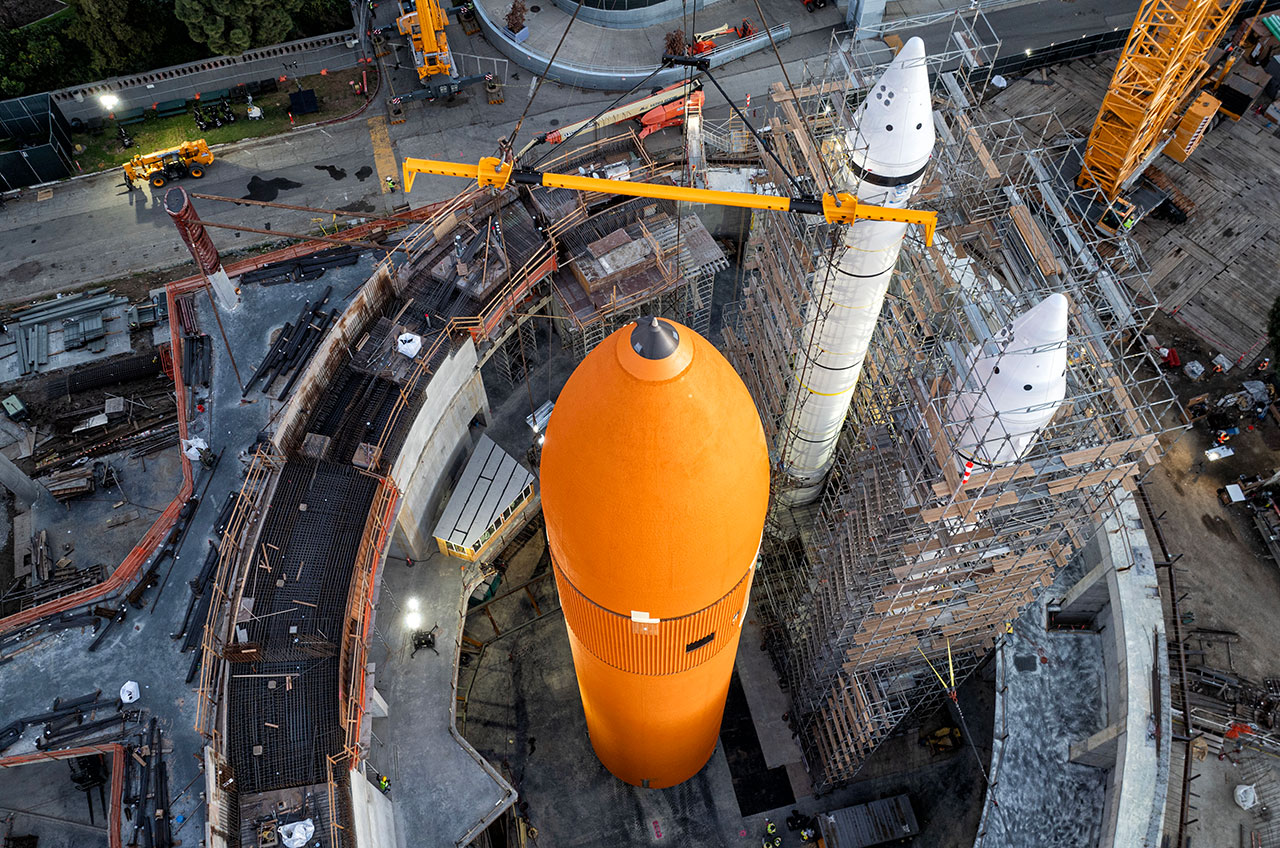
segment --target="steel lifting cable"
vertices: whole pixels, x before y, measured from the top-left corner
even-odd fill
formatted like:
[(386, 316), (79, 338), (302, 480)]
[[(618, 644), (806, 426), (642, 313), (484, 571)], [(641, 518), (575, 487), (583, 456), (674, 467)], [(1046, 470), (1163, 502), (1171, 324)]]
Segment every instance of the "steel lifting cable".
[(583, 5), (582, 0), (578, 0), (575, 10), (547, 64), (543, 74), (538, 78), (538, 82), (525, 107), (509, 139), (504, 142), (500, 142), (498, 154), (499, 159), (505, 160), (507, 154), (514, 152), (516, 139), (529, 110), (546, 80), (547, 76), (577, 17)]
[[(769, 43), (777, 61), (787, 88), (797, 106), (798, 114), (800, 99), (790, 79), (760, 4), (759, 0), (753, 0)], [(836, 191), (833, 179), (821, 154), (821, 148), (808, 121), (801, 116), (801, 121), (807, 134), (817, 153), (817, 158), (827, 184), (827, 192), (833, 196), (839, 205), (839, 196)]]

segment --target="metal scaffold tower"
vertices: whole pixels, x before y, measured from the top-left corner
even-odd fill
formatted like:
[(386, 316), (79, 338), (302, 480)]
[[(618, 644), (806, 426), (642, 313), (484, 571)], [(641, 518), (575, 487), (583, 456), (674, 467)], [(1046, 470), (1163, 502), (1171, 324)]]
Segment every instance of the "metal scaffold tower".
[[(681, 209), (675, 201), (638, 198), (621, 201), (614, 195), (539, 187), (529, 190), (531, 204), (543, 215), (562, 248), (560, 268), (552, 277), (554, 295), (551, 310), (556, 330), (579, 360), (608, 335), (641, 315), (657, 315), (678, 321), (705, 336), (709, 330), (715, 273), (728, 267), (728, 259), (697, 216)], [(546, 162), (547, 169), (603, 175), (616, 179), (655, 181), (669, 180), (666, 167), (653, 164), (633, 132), (583, 146)]]
[[(930, 57), (939, 147), (917, 203), (939, 211), (939, 234), (931, 246), (908, 234), (821, 500), (803, 511), (775, 508), (762, 550), (757, 600), (766, 643), (793, 701), (793, 721), (816, 789), (845, 783), (907, 715), (936, 706), (950, 688), (935, 673), (952, 665), (957, 683), (978, 666), (1009, 626), (1088, 540), (1111, 507), (1111, 495), (1158, 460), (1162, 414), (1177, 403), (1142, 341), (1142, 329), (1154, 309), (1148, 296), (1140, 307), (1130, 292), (1143, 292), (1146, 272), (1140, 254), (1076, 225), (1065, 204), (1074, 178), (1056, 171), (1066, 149), (1082, 140), (1065, 130), (1050, 113), (988, 123), (978, 112), (993, 37), (980, 13), (954, 14), (951, 43), (965, 49)], [(740, 301), (725, 308), (724, 348), (758, 403), (774, 458), (817, 262), (830, 245), (830, 228), (774, 212), (755, 215), (748, 248), (749, 270)], [(973, 358), (1013, 319), (1055, 293), (1069, 300), (1065, 399), (1025, 452), (1003, 465), (967, 467), (957, 448), (979, 422), (958, 400), (960, 390), (987, 392), (973, 383)], [(827, 139), (849, 131), (852, 115), (878, 70), (838, 41), (825, 65), (795, 94), (775, 89), (774, 149), (789, 169), (820, 179)], [(768, 163), (776, 186), (786, 177)]]

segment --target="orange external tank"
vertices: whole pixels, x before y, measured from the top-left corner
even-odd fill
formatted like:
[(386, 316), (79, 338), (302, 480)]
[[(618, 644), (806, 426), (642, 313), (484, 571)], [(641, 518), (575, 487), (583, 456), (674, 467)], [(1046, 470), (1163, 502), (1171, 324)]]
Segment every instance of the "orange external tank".
[(731, 366), (708, 341), (676, 322), (647, 318), (616, 331), (584, 358), (561, 391), (546, 431), (541, 464), (541, 489), (551, 556), (592, 746), (601, 762), (619, 779), (637, 786), (663, 789), (696, 775), (714, 752), (739, 638), (746, 613), (767, 506), (770, 468), (763, 429), (749, 393)]

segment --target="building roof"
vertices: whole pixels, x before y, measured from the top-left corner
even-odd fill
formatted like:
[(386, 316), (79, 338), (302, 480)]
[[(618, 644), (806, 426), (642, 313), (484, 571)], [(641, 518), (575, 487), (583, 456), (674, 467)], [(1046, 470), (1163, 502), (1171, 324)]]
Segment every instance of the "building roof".
[(473, 548), (488, 527), (493, 524), (506, 508), (518, 499), (521, 491), (532, 484), (534, 476), (486, 435), (482, 435), (463, 472), (433, 532), (435, 537), (465, 548)]

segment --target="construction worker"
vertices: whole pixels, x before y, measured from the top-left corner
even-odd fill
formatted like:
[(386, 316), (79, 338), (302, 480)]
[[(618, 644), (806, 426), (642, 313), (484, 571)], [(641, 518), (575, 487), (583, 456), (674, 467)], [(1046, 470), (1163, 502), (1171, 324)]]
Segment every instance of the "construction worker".
[(387, 176), (385, 179), (385, 184), (389, 193), (395, 193), (397, 186), (396, 180), (391, 176)]
[(1270, 367), (1271, 362), (1270, 358), (1264, 357), (1258, 364), (1256, 368), (1257, 372), (1262, 372), (1266, 370)]
[(379, 789), (385, 794), (389, 794), (390, 790), (390, 782), (386, 775), (380, 775), (378, 783)]

